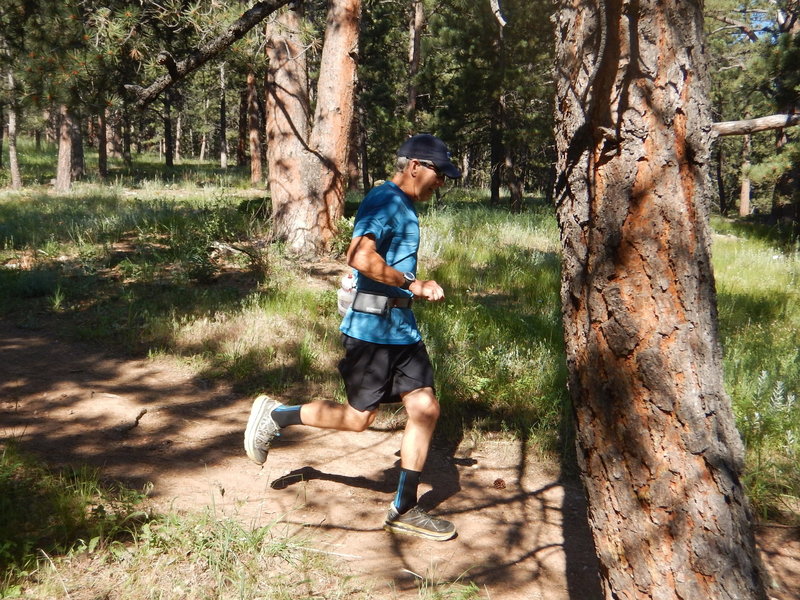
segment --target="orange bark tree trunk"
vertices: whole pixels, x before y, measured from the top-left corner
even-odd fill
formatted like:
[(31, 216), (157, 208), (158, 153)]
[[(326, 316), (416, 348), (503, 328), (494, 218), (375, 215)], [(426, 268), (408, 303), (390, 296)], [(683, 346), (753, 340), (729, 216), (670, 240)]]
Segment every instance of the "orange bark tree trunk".
[(346, 169), (353, 112), (359, 25), (361, 8), (360, 0), (332, 0), (329, 8), (316, 97), (316, 105), (312, 121), (304, 49), (300, 41), (301, 17), (296, 10), (283, 11), (270, 27), (268, 48), (269, 66), (267, 80), (267, 126), (269, 182), (272, 199), (275, 236), (286, 241), (289, 249), (299, 254), (316, 254), (323, 250), (336, 231), (337, 222), (343, 213)]
[(740, 479), (744, 452), (723, 383), (707, 210), (710, 185), (707, 175), (711, 121), (706, 92), (701, 2), (597, 0), (560, 0), (556, 21), (557, 63), (556, 137), (558, 153), (556, 199), (563, 250), (562, 301), (570, 390), (576, 422), (578, 459), (589, 500), (589, 518), (600, 563), (606, 599), (762, 599), (766, 597), (752, 530), (752, 518)]

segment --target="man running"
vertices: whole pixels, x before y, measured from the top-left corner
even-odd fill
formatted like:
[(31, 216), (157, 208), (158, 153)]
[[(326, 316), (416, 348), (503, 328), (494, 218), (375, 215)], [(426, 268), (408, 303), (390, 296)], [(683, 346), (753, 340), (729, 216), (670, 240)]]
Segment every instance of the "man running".
[(445, 143), (434, 135), (420, 134), (406, 139), (397, 152), (396, 171), (392, 179), (368, 193), (357, 210), (352, 240), (347, 252), (347, 264), (357, 271), (355, 298), (340, 327), (345, 354), (338, 367), (345, 383), (348, 404), (320, 401), (289, 407), (263, 395), (254, 400), (245, 434), (245, 449), (249, 457), (258, 464), (264, 464), (272, 441), (282, 428), (297, 425), (345, 431), (364, 431), (376, 418), (378, 406), (383, 403), (402, 402), (408, 415), (400, 451), (401, 470), (396, 495), (389, 508), (384, 528), (390, 531), (441, 541), (453, 538), (457, 530), (451, 522), (430, 516), (417, 506), (417, 489), (440, 411), (434, 388), (433, 369), (411, 308), (413, 300), (442, 301), (445, 293), (437, 281), (416, 279), (419, 226), (415, 203), (428, 201), (447, 178), (459, 178), (462, 172), (452, 163)]

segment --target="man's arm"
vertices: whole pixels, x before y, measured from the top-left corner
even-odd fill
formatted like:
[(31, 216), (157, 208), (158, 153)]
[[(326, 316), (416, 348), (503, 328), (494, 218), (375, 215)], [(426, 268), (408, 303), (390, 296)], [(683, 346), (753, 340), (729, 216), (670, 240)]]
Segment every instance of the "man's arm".
[[(353, 239), (347, 251), (347, 262), (349, 266), (357, 270), (366, 277), (378, 282), (394, 286), (401, 286), (405, 280), (403, 273), (387, 264), (382, 256), (378, 253), (374, 235), (367, 234)], [(432, 280), (415, 280), (408, 288), (415, 296), (431, 301), (444, 300), (444, 292), (440, 285)]]

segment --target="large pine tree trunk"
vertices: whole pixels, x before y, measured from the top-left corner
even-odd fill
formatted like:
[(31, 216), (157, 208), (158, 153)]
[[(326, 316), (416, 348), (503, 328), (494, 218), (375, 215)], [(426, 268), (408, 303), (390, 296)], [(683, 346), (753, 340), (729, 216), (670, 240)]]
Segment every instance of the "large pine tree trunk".
[(343, 212), (344, 200), (344, 180), (354, 99), (355, 73), (361, 0), (332, 0), (329, 10), (317, 89), (317, 103), (312, 126), (309, 121), (309, 96), (304, 47), (300, 38), (300, 16), (296, 10), (283, 11), (270, 27), (268, 47), (269, 66), (267, 80), (267, 125), (269, 182), (273, 206), (274, 232), (278, 238), (286, 241), (289, 249), (298, 254), (315, 254), (324, 249), (336, 230), (336, 222)]
[(701, 2), (596, 0), (560, 1), (557, 19), (557, 101), (555, 113), (559, 171), (555, 192), (563, 249), (562, 299), (570, 391), (576, 420), (578, 460), (589, 501), (589, 512), (606, 599), (765, 599), (749, 508), (740, 479), (744, 453), (723, 383), (707, 211), (710, 116), (706, 94)]

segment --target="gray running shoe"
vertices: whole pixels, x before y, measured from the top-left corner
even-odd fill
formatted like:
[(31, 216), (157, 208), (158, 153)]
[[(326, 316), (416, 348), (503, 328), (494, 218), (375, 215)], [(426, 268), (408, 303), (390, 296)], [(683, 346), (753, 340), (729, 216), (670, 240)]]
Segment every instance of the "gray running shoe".
[(272, 418), (271, 412), (282, 404), (264, 395), (260, 395), (253, 402), (244, 437), (244, 447), (248, 457), (258, 464), (263, 464), (266, 460), (271, 443), (279, 433), (279, 427)]
[(453, 523), (443, 519), (432, 517), (416, 506), (400, 515), (392, 502), (384, 526), (387, 531), (415, 536), (438, 541), (446, 541), (456, 536), (456, 529)]

